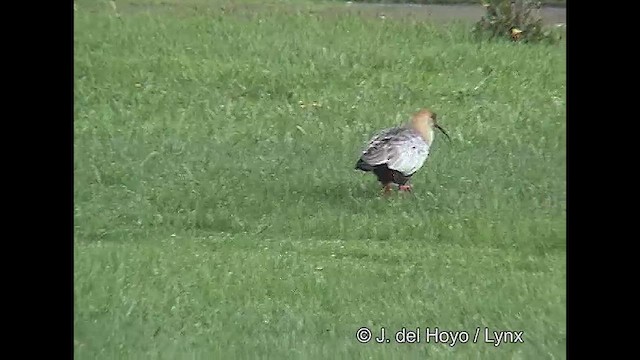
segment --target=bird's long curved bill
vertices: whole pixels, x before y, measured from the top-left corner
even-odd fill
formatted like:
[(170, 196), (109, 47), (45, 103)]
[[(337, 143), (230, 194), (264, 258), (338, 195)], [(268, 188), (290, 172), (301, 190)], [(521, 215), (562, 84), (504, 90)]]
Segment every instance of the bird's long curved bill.
[(445, 130), (440, 126), (436, 124), (435, 127), (437, 128), (447, 137), (448, 141), (451, 141), (449, 136)]

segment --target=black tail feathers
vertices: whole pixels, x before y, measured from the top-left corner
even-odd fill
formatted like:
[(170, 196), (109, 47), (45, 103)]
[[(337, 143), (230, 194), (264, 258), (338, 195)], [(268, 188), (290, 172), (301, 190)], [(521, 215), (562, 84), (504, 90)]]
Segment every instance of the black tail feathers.
[(356, 171), (357, 170), (368, 171), (372, 171), (374, 168), (370, 165), (361, 159), (359, 159), (355, 166)]

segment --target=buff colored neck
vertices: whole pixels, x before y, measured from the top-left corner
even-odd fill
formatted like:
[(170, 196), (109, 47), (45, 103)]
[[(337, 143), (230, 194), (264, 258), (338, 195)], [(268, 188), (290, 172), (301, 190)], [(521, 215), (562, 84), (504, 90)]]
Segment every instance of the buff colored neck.
[(416, 119), (413, 119), (415, 120), (411, 122), (411, 127), (417, 131), (422, 137), (430, 147), (432, 143), (434, 138), (434, 129), (428, 126), (426, 121), (420, 121)]

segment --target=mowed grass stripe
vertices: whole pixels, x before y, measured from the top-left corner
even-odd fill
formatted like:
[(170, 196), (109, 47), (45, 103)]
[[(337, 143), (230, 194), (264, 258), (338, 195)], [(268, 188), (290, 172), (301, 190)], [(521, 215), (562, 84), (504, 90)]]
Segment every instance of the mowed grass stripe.
[[(561, 354), (565, 333), (557, 318), (564, 316), (564, 300), (554, 295), (565, 288), (563, 256), (523, 256), (520, 252), (449, 245), (433, 246), (408, 242), (393, 244), (347, 240), (310, 241), (285, 239), (263, 239), (260, 247), (254, 247), (255, 239), (232, 236), (190, 239), (169, 236), (155, 241), (140, 242), (127, 248), (115, 243), (93, 243), (76, 247), (76, 267), (86, 271), (76, 274), (76, 291), (85, 294), (91, 301), (77, 299), (78, 317), (94, 319), (91, 323), (77, 324), (77, 340), (89, 351), (104, 347), (105, 351), (143, 352), (180, 347), (180, 357), (200, 353), (236, 355), (259, 353), (267, 358), (301, 356), (320, 357), (325, 354), (393, 356), (401, 353), (407, 356), (453, 352), (461, 357), (478, 353), (505, 359), (518, 353), (547, 357), (543, 350)], [(524, 331), (525, 344), (504, 344), (500, 348), (484, 342), (459, 344), (448, 350), (444, 344), (364, 345), (355, 342), (355, 330), (362, 326), (399, 330), (403, 327), (475, 331), (476, 327)]]

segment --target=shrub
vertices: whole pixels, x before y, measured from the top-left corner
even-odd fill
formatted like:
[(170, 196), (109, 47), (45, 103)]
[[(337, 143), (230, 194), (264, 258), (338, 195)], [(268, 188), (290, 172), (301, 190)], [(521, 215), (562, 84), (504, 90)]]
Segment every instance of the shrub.
[(488, 2), (483, 4), (486, 10), (486, 14), (474, 25), (474, 33), (481, 37), (488, 37), (492, 39), (498, 37), (505, 37), (515, 41), (521, 41), (525, 42), (547, 40), (553, 40), (554, 37), (551, 31), (545, 31), (540, 13), (541, 2), (528, 0), (484, 0)]

